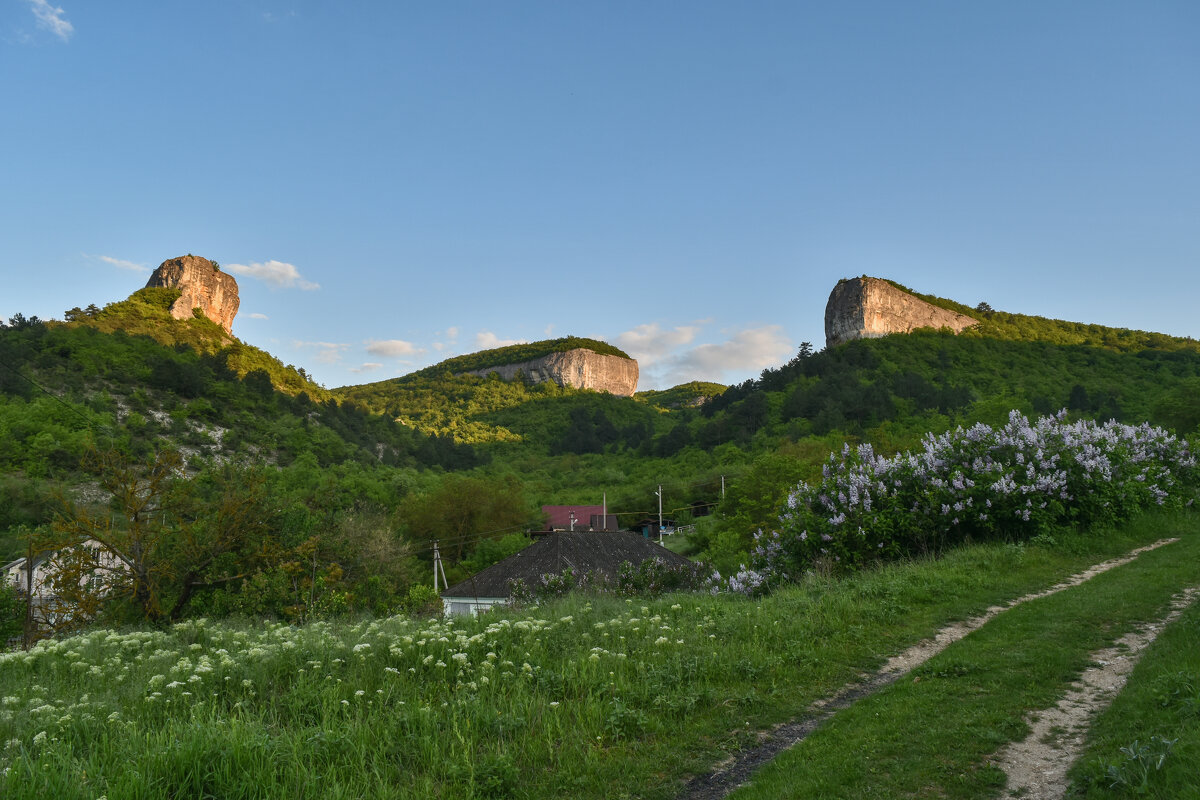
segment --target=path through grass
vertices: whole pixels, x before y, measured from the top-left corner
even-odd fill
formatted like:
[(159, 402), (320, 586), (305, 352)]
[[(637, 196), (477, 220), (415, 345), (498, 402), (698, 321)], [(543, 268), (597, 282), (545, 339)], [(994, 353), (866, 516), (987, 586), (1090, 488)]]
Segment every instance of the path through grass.
[(1181, 541), (1146, 553), (1131, 562), (1069, 590), (1021, 605), (994, 618), (978, 631), (951, 646), (903, 680), (839, 713), (828, 724), (762, 770), (751, 785), (730, 795), (737, 799), (844, 797), (867, 798), (939, 797), (972, 799), (1002, 796), (1007, 776), (990, 762), (1003, 745), (1026, 738), (1030, 712), (1052, 706), (1088, 665), (1093, 654), (1143, 622), (1164, 616), (1173, 595), (1185, 587), (1200, 584), (1200, 538), (1194, 534), (1195, 520), (1181, 516), (1168, 523), (1162, 518), (1141, 521), (1134, 528), (1153, 524), (1158, 535), (1179, 535)]
[[(893, 564), (843, 581), (816, 578), (756, 602), (739, 597), (675, 596), (652, 602), (576, 597), (537, 608), (450, 622), (399, 619), (309, 625), (185, 623), (163, 631), (100, 631), (0, 658), (0, 794), (7, 798), (155, 798), (172, 796), (383, 798), (474, 797), (673, 798), (686, 779), (759, 742), (760, 734), (787, 720), (950, 623), (1056, 582), (1080, 569), (1166, 535), (1161, 528), (1137, 526), (1103, 536), (1065, 537), (1052, 547), (992, 545), (963, 548), (938, 561)], [(950, 685), (1000, 654), (981, 653), (950, 662), (914, 686)], [(1154, 562), (1173, 575), (1190, 562), (1161, 556)], [(1088, 583), (1123, 573), (1181, 541)], [(1069, 660), (1050, 672), (1057, 681), (1079, 665)], [(997, 722), (996, 743), (1021, 733)], [(1153, 600), (1138, 590), (1130, 615)], [(926, 665), (942, 663), (973, 635)], [(1017, 608), (990, 622), (986, 630), (1023, 611)], [(946, 735), (966, 738), (960, 722)], [(1171, 582), (1152, 569), (1147, 580)], [(819, 792), (792, 796), (854, 796)]]
[(1175, 538), (1168, 538), (1137, 548), (1122, 556), (1099, 563), (1050, 587), (1019, 597), (1004, 604), (990, 607), (981, 615), (948, 625), (929, 638), (888, 659), (881, 670), (843, 687), (835, 695), (816, 701), (803, 717), (780, 726), (759, 746), (746, 750), (714, 772), (692, 781), (680, 800), (718, 800), (725, 797), (763, 765), (811, 734), (830, 717), (898, 680), (970, 633), (980, 628), (997, 615), (1025, 603), (1067, 590), (1111, 569), (1127, 564), (1145, 552), (1179, 541)]
[(1074, 782), (1066, 797), (1099, 799), (1124, 798), (1132, 795), (1157, 800), (1200, 797), (1200, 605), (1194, 604), (1185, 611), (1180, 620), (1162, 632), (1135, 667), (1125, 689), (1095, 721), (1088, 735), (1088, 747), (1068, 775)]

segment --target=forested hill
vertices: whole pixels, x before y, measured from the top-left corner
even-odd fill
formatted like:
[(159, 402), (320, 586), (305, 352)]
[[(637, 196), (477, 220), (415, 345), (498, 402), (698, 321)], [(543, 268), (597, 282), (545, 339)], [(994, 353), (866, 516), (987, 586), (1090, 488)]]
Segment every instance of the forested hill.
[(980, 322), (958, 335), (970, 338), (985, 338), (1015, 341), (1088, 346), (1124, 352), (1135, 352), (1148, 349), (1200, 351), (1200, 341), (1187, 337), (1179, 337), (1161, 333), (1076, 322), (995, 310), (985, 301), (973, 307), (945, 298), (917, 292), (897, 282), (885, 279), (893, 286), (933, 305), (972, 317)]
[(522, 363), (550, 355), (576, 349), (590, 350), (598, 355), (612, 355), (627, 359), (631, 358), (628, 354), (614, 346), (602, 341), (588, 338), (571, 336), (488, 349), (452, 358), (418, 371), (410, 376), (404, 376), (395, 380), (403, 381), (408, 377), (416, 376), (427, 377), (448, 374), (459, 374), (501, 365)]
[(790, 362), (725, 391), (702, 406), (697, 418), (673, 427), (654, 448), (665, 455), (690, 446), (711, 447), (728, 442), (748, 446), (836, 433), (895, 447), (909, 446), (924, 432), (977, 421), (999, 422), (1014, 408), (1031, 414), (1049, 414), (1064, 409), (1082, 416), (1161, 424), (1189, 434), (1200, 424), (1200, 342), (1189, 338), (995, 311), (984, 302), (975, 308), (893, 284), (926, 301), (977, 318), (980, 323), (958, 334), (929, 330), (854, 341), (817, 352), (807, 342)]
[[(446, 436), (465, 443), (520, 442), (531, 438), (544, 446), (557, 437), (566, 410), (558, 399), (580, 397), (584, 404), (595, 402), (595, 391), (575, 389), (549, 380), (534, 384), (521, 380), (504, 381), (496, 376), (481, 377), (470, 372), (499, 366), (521, 364), (558, 353), (581, 349), (601, 355), (629, 359), (627, 353), (602, 341), (577, 337), (562, 338), (491, 349), (455, 357), (406, 375), (382, 381), (336, 389), (334, 394), (428, 434)], [(621, 416), (654, 416), (645, 407), (633, 408), (630, 401), (613, 405)], [(496, 422), (498, 414), (517, 422), (515, 429)], [(516, 409), (529, 405), (524, 413)]]
[[(1001, 422), (1013, 410), (1160, 423), (1185, 434), (1200, 427), (1200, 349), (1193, 340), (974, 309), (982, 324), (957, 336), (933, 330), (854, 341), (818, 352), (806, 344), (792, 360), (734, 387), (698, 382), (629, 398), (557, 385), (453, 373), (498, 358), (491, 352), (472, 362), (456, 360), (398, 379), (325, 393), (299, 370), (231, 337), (208, 319), (173, 320), (167, 312), (174, 290), (149, 288), (107, 308), (70, 309), (66, 321), (45, 323), (18, 315), (0, 329), (0, 552), (11, 556), (19, 525), (48, 526), (54, 515), (53, 494), (89, 485), (80, 460), (92, 448), (117, 451), (140, 462), (168, 446), (184, 450), (198, 490), (227, 468), (248, 468), (265, 477), (277, 534), (290, 548), (319, 537), (318, 555), (345, 572), (360, 600), (378, 574), (363, 554), (378, 543), (414, 548), (438, 536), (460, 542), (453, 571), (461, 577), (508, 552), (480, 534), (536, 526), (541, 504), (608, 502), (628, 525), (655, 517), (659, 490), (667, 517), (699, 524), (691, 540), (694, 551), (727, 570), (744, 560), (753, 530), (775, 524), (784, 498), (797, 481), (819, 475), (822, 461), (845, 442), (870, 441), (883, 453), (918, 446), (923, 435), (978, 421)], [(407, 578), (397, 572), (371, 600), (385, 605)], [(402, 561), (424, 575), (423, 550), (410, 549)], [(531, 358), (530, 351), (508, 351), (501, 359)], [(244, 598), (259, 597), (261, 586), (246, 586)]]
[(68, 323), (46, 323), (16, 315), (7, 326), (0, 320), (0, 532), (14, 524), (45, 522), (47, 496), (59, 485), (72, 486), (86, 480), (80, 469), (83, 455), (93, 449), (116, 449), (140, 460), (165, 446), (181, 449), (195, 471), (223, 463), (265, 463), (283, 467), (304, 460), (316, 467), (355, 464), (359, 470), (421, 469), (428, 466), (457, 470), (479, 465), (479, 458), (470, 447), (416, 432), (350, 404), (312, 398), (305, 390), (293, 395), (277, 390), (265, 369), (244, 370), (265, 353), (232, 343), (210, 349), (210, 337), (223, 332), (210, 320), (160, 321), (155, 337), (127, 333), (124, 329), (102, 330), (115, 316), (108, 310)]
[(131, 336), (146, 336), (168, 347), (189, 348), (199, 354), (214, 355), (219, 353), (223, 364), (240, 377), (256, 371), (262, 371), (277, 389), (291, 395), (306, 393), (310, 399), (325, 400), (331, 397), (330, 392), (311, 380), (304, 369), (284, 364), (267, 352), (247, 344), (228, 334), (217, 324), (200, 313), (187, 320), (177, 320), (169, 313), (170, 305), (182, 295), (178, 288), (144, 288), (132, 294), (128, 299), (109, 304), (102, 308), (90, 306), (86, 309), (72, 308), (65, 313), (65, 323), (50, 321), (48, 325), (86, 326), (107, 333), (120, 333)]

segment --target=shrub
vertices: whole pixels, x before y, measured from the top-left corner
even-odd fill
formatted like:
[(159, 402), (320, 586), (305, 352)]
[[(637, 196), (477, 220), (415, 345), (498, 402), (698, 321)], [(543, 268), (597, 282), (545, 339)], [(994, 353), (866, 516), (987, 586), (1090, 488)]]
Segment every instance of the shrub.
[(983, 424), (925, 438), (923, 450), (883, 459), (866, 444), (831, 455), (822, 480), (812, 487), (802, 483), (790, 494), (777, 531), (757, 535), (751, 568), (729, 588), (750, 593), (823, 564), (843, 569), (910, 554), (934, 552), (969, 539), (1027, 539), (1064, 525), (1118, 522), (1151, 505), (1190, 505), (1197, 479), (1196, 460), (1187, 443), (1160, 428), (1089, 421), (1067, 422), (1062, 414), (1031, 421), (1014, 410), (1005, 426), (994, 428)]

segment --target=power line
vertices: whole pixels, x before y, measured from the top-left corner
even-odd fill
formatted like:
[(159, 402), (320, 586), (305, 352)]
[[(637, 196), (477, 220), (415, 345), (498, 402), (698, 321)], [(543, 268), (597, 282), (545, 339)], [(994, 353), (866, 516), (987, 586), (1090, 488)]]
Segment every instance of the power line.
[[(525, 524), (518, 525), (484, 532), (478, 532), (467, 534), (462, 534), (450, 537), (439, 537), (436, 541), (442, 546), (458, 544), (466, 544), (475, 541), (483, 541), (498, 533), (513, 532), (525, 529)], [(418, 552), (431, 551), (434, 547), (432, 541), (430, 544), (418, 549)]]
[(81, 412), (78, 408), (67, 402), (39, 383), (31, 378), (25, 375), (17, 368), (3, 360), (0, 360), (0, 365), (6, 368), (18, 377), (40, 390), (47, 395), (84, 420), (90, 430), (94, 432), (93, 421)]

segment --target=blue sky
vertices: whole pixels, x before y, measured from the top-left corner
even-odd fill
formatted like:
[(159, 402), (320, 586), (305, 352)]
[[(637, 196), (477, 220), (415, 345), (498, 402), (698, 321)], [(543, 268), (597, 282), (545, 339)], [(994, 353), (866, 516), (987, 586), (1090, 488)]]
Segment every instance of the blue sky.
[(482, 346), (568, 335), (593, 336), (619, 345), (640, 359), (645, 389), (696, 379), (737, 382), (790, 359), (802, 340), (822, 346), (824, 302), (838, 278), (868, 273), (973, 305), (1200, 337), (1200, 4), (1193, 2), (605, 2), (325, 2), (0, 0), (0, 313), (60, 318), (67, 307), (124, 299), (162, 260), (191, 252), (217, 260), (238, 277), (242, 302), (233, 333), (301, 367), (329, 387), (386, 379)]

